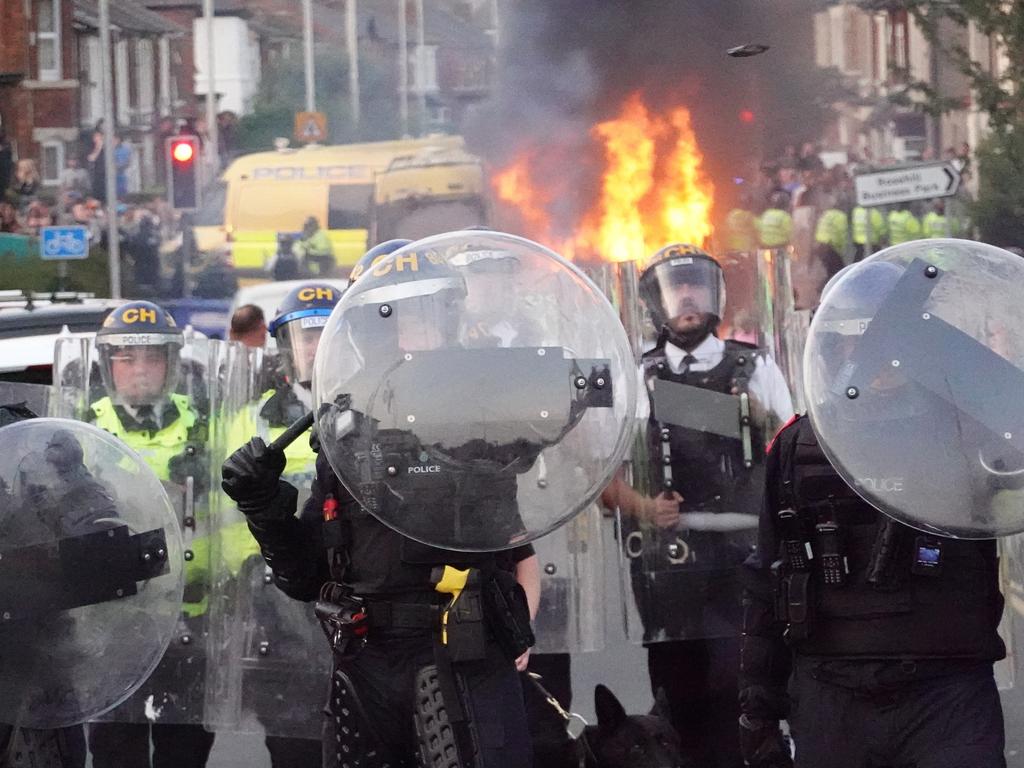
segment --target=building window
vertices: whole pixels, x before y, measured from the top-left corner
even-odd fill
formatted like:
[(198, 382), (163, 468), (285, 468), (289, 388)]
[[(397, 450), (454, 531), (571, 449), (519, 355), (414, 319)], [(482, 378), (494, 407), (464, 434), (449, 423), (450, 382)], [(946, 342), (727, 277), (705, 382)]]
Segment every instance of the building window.
[(36, 30), (36, 45), (38, 60), (39, 79), (45, 81), (56, 81), (61, 79), (61, 33), (60, 0), (36, 0), (35, 6)]
[(115, 111), (118, 126), (127, 126), (130, 121), (130, 114), (131, 98), (128, 44), (126, 39), (120, 39), (115, 43), (114, 50)]
[(60, 180), (60, 175), (65, 163), (65, 146), (63, 142), (57, 141), (41, 142), (42, 158), (40, 172), (42, 183), (49, 186), (58, 185)]
[(421, 48), (415, 49), (409, 54), (409, 91), (413, 93), (432, 93), (438, 91), (437, 62), (437, 46), (426, 45)]
[(909, 67), (909, 23), (908, 12), (904, 10), (889, 12), (890, 34), (890, 41), (889, 62), (900, 78), (904, 77)]
[(154, 87), (156, 71), (153, 40), (143, 38), (136, 41), (135, 60), (135, 67), (136, 103), (140, 120), (147, 123), (151, 121), (155, 106), (155, 98)]

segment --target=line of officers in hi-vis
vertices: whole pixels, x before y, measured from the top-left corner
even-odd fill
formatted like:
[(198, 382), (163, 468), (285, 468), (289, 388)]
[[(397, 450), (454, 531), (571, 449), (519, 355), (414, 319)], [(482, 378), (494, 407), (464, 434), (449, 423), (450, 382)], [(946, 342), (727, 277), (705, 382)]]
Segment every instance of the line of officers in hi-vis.
[[(263, 733), (273, 766), (524, 768), (528, 766), (741, 766), (976, 768), (1005, 765), (1000, 685), (1013, 695), (1013, 639), (1020, 599), (1018, 532), (1024, 529), (1024, 262), (1004, 250), (963, 240), (920, 241), (890, 248), (840, 272), (827, 285), (807, 335), (802, 382), (809, 413), (796, 417), (785, 376), (762, 345), (720, 337), (727, 283), (717, 259), (693, 245), (673, 244), (652, 255), (639, 276), (639, 295), (655, 333), (647, 351), (634, 349), (616, 309), (579, 269), (539, 244), (505, 233), (476, 229), (378, 245), (361, 259), (346, 289), (315, 281), (291, 290), (268, 327), (278, 351), (200, 338), (155, 304), (137, 300), (114, 309), (91, 339), (65, 334), (56, 343), (53, 388), (0, 382), (0, 766), (72, 765), (122, 768), (206, 765), (217, 731)], [(599, 724), (580, 729), (571, 711), (570, 655), (603, 647), (605, 604), (617, 599), (646, 652), (655, 712), (676, 731), (654, 730), (646, 717), (629, 729), (620, 704), (598, 701)], [(605, 552), (618, 552), (623, 595), (605, 594)]]

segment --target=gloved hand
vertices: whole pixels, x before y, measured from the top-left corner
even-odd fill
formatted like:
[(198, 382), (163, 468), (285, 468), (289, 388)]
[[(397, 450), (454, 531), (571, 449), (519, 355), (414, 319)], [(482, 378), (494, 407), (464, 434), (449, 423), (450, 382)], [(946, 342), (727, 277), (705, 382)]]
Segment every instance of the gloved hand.
[(286, 465), (286, 458), (283, 450), (270, 448), (260, 437), (255, 437), (235, 451), (222, 465), (222, 488), (229, 497), (236, 502), (239, 510), (246, 515), (257, 515), (265, 511), (278, 492), (280, 477)]
[(739, 733), (741, 754), (746, 764), (755, 768), (792, 768), (793, 764), (788, 741), (780, 729), (779, 721), (758, 719), (744, 714), (739, 719)]
[(205, 450), (200, 445), (188, 444), (183, 452), (171, 458), (168, 463), (169, 478), (173, 482), (180, 485), (185, 485), (187, 477), (192, 477), (194, 492), (198, 494), (202, 494), (209, 490), (209, 477), (210, 471)]

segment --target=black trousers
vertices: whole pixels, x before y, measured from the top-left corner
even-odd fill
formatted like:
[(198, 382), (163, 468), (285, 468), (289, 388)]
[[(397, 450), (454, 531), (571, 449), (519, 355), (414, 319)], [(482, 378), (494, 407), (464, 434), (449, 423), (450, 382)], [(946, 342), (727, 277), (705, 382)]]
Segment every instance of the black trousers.
[(652, 693), (656, 695), (659, 688), (663, 690), (670, 707), (672, 724), (680, 736), (683, 755), (704, 768), (741, 768), (744, 764), (739, 750), (738, 727), (739, 712), (738, 692), (739, 638), (717, 638), (653, 643), (648, 646), (648, 664)]
[(961, 662), (950, 662), (946, 673), (933, 661), (923, 662), (924, 671), (911, 662), (827, 661), (796, 657), (790, 684), (791, 712), (789, 720), (795, 745), (795, 768), (1005, 768), (1003, 714), (990, 663), (966, 666)]
[[(533, 682), (523, 673), (521, 682), (532, 747), (533, 763), (538, 767), (571, 765), (576, 753), (576, 746), (568, 736), (565, 721), (551, 705)], [(571, 657), (568, 653), (552, 654), (531, 654), (528, 671), (542, 676), (541, 684), (559, 703), (566, 711), (570, 711), (572, 706)]]
[[(200, 725), (132, 723), (92, 723), (89, 727), (89, 744), (93, 768), (201, 768), (205, 766), (216, 735), (207, 731)], [(152, 761), (150, 757), (150, 740), (152, 736)]]
[[(342, 662), (341, 667), (350, 680), (366, 715), (365, 729), (371, 732), (387, 762), (396, 767), (410, 768), (419, 764), (414, 717), (416, 702), (415, 680), (419, 670), (434, 663), (433, 639), (428, 635), (413, 637), (371, 640), (352, 657)], [(529, 735), (519, 677), (511, 660), (504, 657), (496, 646), (490, 646), (487, 660), (457, 664), (457, 669), (468, 698), (467, 709), (480, 743), (483, 768), (528, 768), (532, 765)], [(339, 766), (349, 759), (339, 745), (345, 745), (346, 735), (334, 733), (332, 716), (327, 722), (324, 737), (324, 766)], [(327, 708), (333, 716), (338, 705), (332, 695)]]
[(264, 740), (271, 759), (271, 768), (320, 768), (322, 764), (322, 746), (320, 741), (300, 738), (267, 735)]

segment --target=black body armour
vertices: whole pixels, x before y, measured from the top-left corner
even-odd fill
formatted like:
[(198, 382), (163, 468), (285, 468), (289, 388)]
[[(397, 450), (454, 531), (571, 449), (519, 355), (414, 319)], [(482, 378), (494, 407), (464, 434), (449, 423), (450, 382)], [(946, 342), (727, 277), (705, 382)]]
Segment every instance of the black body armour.
[[(738, 636), (741, 623), (739, 569), (755, 541), (755, 530), (729, 533), (691, 530), (669, 531), (629, 521), (624, 532), (626, 551), (631, 560), (634, 593), (643, 624), (645, 641)], [(738, 512), (754, 515), (759, 511), (763, 485), (763, 431), (759, 425), (750, 425), (751, 460), (749, 467), (744, 455), (744, 441), (657, 421), (652, 410), (647, 442), (651, 495), (674, 490), (684, 498), (680, 511), (709, 513)], [(673, 373), (665, 357), (663, 344), (645, 354), (643, 361), (646, 382), (654, 378), (723, 393), (746, 393), (760, 350), (728, 339), (721, 362), (709, 371)]]
[(782, 476), (791, 478), (791, 499), (782, 496), (783, 508), (774, 519), (780, 541), (776, 588), (777, 616), (787, 624), (787, 640), (800, 654), (847, 658), (965, 658), (996, 661), (1006, 654), (997, 630), (1004, 604), (998, 585), (998, 560), (995, 540), (969, 541), (926, 535), (885, 516), (861, 499), (839, 476), (822, 451), (808, 419), (802, 418), (780, 436)]

